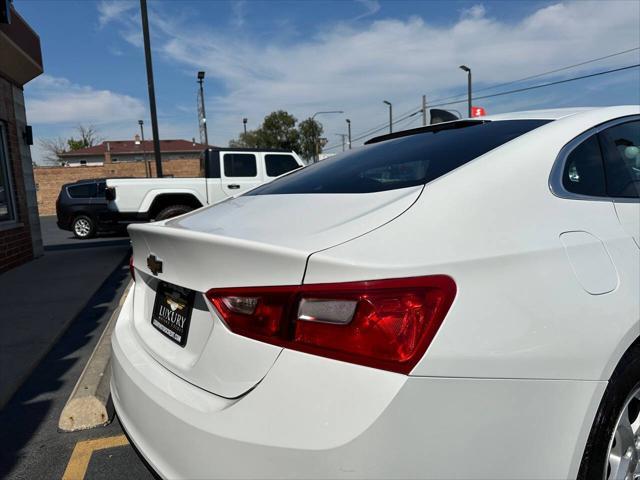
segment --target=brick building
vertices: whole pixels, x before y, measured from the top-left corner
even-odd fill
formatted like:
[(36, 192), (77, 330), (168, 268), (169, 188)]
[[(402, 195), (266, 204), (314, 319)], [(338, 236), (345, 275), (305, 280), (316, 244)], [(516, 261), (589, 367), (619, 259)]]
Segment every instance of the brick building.
[(39, 37), (16, 11), (12, 4), (6, 0), (0, 0), (0, 273), (42, 254), (42, 243), (40, 231), (35, 187), (30, 149), (30, 129), (27, 125), (24, 101), (23, 86), (43, 72), (43, 67)]
[[(153, 163), (154, 159), (153, 152), (153, 141), (149, 140), (141, 141), (137, 134), (134, 140), (113, 140), (105, 141), (98, 145), (60, 154), (59, 156), (66, 166), (72, 167), (87, 166), (100, 166), (113, 163), (142, 162), (145, 157), (148, 163)], [(205, 146), (194, 141), (179, 140), (160, 140), (160, 147), (161, 155), (163, 160), (170, 160), (188, 158), (198, 159)]]
[[(74, 168), (66, 166), (38, 166), (34, 167), (35, 180), (37, 187), (37, 199), (40, 215), (55, 215), (55, 203), (62, 185), (80, 180), (87, 179), (122, 177), (145, 177), (150, 172), (150, 176), (156, 176), (155, 163), (148, 155), (147, 165), (142, 161), (108, 163), (99, 165)], [(200, 177), (200, 164), (199, 155), (192, 152), (170, 160), (163, 155), (163, 172), (164, 176), (183, 177)]]

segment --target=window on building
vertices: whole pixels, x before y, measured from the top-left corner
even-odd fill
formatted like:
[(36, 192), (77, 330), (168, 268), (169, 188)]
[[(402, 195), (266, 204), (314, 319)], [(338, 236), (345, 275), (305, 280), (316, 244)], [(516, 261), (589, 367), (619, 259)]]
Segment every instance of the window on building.
[(233, 153), (233, 154), (224, 154), (224, 175), (227, 177), (257, 177), (257, 172), (256, 159), (254, 154), (239, 154)]
[(267, 154), (265, 157), (267, 175), (270, 177), (276, 177), (300, 167), (300, 166), (292, 155), (282, 154)]
[(4, 125), (0, 122), (0, 222), (15, 220), (15, 213), (13, 205), (13, 198), (10, 180), (10, 168), (6, 140), (6, 133)]
[(80, 160), (80, 164), (81, 166), (85, 166), (87, 165), (87, 161), (85, 160)]

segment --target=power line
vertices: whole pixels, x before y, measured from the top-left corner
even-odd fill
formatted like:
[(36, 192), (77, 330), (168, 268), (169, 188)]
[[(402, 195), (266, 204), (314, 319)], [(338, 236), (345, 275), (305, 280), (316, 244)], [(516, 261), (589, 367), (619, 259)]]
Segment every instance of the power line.
[[(628, 49), (600, 57), (591, 59), (571, 65), (541, 73), (502, 83), (486, 87), (479, 89), (475, 89), (475, 93), (485, 91), (533, 79), (567, 70), (592, 63), (610, 58), (632, 52), (640, 49), (640, 46)], [(466, 93), (467, 92), (438, 99), (433, 102), (440, 102), (451, 99), (462, 97), (466, 100)]]
[[(480, 100), (522, 92), (551, 86), (617, 72), (639, 67), (640, 63), (628, 66), (617, 68), (557, 81), (512, 90), (473, 98), (473, 100)], [(638, 50), (640, 50), (640, 47), (633, 48), (611, 54), (557, 69), (492, 86), (477, 90), (476, 91), (484, 91), (548, 75), (598, 61)], [(361, 132), (352, 138), (352, 142), (358, 141), (382, 130), (388, 128), (388, 121)], [(443, 100), (459, 97), (461, 95), (456, 95), (435, 100), (436, 103), (430, 103), (428, 107), (433, 107), (446, 106), (466, 102), (466, 98), (449, 102), (443, 102)], [(415, 110), (410, 110), (393, 121), (392, 126), (422, 112), (422, 106)], [(341, 145), (334, 145), (323, 149), (324, 151), (335, 149)]]
[[(501, 96), (547, 87), (593, 77), (635, 68), (640, 66), (640, 63), (631, 65), (614, 69), (607, 70), (590, 74), (557, 81), (522, 88), (478, 97), (474, 97), (473, 100), (479, 100)], [(444, 103), (432, 104), (428, 105), (431, 107), (450, 105), (465, 102), (466, 99), (462, 100)]]

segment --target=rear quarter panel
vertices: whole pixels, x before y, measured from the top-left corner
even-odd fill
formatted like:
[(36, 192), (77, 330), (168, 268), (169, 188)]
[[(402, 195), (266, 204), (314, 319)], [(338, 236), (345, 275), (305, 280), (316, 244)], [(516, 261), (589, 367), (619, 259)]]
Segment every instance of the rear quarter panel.
[[(428, 185), (414, 206), (395, 220), (359, 238), (311, 256), (304, 283), (348, 281), (448, 273), (457, 282), (458, 294), (448, 315), (424, 357), (413, 370), (412, 375), (490, 378), (511, 378), (607, 380), (622, 354), (639, 333), (640, 250), (619, 224), (612, 202), (567, 200), (555, 197), (548, 188), (549, 173), (559, 151), (567, 142), (593, 125), (610, 119), (611, 115), (601, 112), (562, 119), (524, 135)], [(560, 235), (568, 231), (587, 231), (604, 244), (617, 271), (618, 285), (612, 292), (600, 295), (590, 294), (581, 286), (568, 260)]]

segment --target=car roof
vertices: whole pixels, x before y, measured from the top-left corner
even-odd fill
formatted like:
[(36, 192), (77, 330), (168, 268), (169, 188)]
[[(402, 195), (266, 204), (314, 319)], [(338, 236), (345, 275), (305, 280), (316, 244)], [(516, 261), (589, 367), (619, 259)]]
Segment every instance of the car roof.
[(546, 109), (522, 111), (497, 114), (484, 116), (475, 118), (490, 120), (514, 120), (527, 119), (531, 120), (536, 119), (556, 120), (567, 117), (584, 113), (598, 111), (603, 111), (611, 110), (613, 114), (618, 113), (622, 116), (639, 112), (639, 105), (624, 105), (622, 106), (592, 107), (575, 107), (552, 109)]
[(577, 107), (553, 109), (547, 109), (513, 112), (469, 118), (459, 119), (447, 122), (443, 122), (382, 135), (369, 139), (364, 143), (367, 145), (396, 138), (408, 136), (429, 131), (434, 131), (462, 127), (474, 124), (495, 121), (524, 120), (546, 120), (550, 122), (570, 117), (591, 116), (595, 115), (603, 118), (607, 117), (614, 118), (640, 114), (640, 105), (623, 105), (621, 106), (595, 107)]

